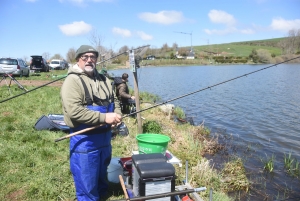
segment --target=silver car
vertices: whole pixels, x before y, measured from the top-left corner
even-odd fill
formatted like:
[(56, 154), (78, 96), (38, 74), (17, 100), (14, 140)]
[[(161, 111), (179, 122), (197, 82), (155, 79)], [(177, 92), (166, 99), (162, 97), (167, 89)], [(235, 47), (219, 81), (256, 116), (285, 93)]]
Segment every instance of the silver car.
[(28, 66), (27, 65), (25, 61), (21, 59), (17, 58), (0, 58), (0, 74), (9, 74), (13, 75), (22, 76), (28, 77), (30, 73), (30, 67)]

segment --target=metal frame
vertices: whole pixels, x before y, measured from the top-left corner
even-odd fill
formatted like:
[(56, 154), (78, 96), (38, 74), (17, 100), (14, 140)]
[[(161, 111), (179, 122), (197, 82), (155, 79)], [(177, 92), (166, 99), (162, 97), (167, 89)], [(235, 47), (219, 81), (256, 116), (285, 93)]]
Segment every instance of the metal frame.
[[(10, 93), (11, 95), (10, 85), (11, 87), (11, 82), (14, 81), (19, 87), (20, 88), (25, 91), (27, 92), (28, 90), (21, 85), (13, 76), (12, 73), (14, 72), (10, 72), (8, 73), (3, 73), (2, 78), (0, 82), (1, 83), (4, 79), (5, 81), (7, 86)], [(8, 77), (10, 78), (10, 82), (9, 85), (6, 79)]]

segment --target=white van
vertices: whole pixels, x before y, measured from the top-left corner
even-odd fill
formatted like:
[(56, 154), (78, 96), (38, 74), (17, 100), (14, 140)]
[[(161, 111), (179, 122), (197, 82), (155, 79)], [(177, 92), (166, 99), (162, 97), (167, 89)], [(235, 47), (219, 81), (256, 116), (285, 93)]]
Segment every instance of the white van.
[(58, 60), (54, 59), (50, 62), (50, 66), (52, 70), (63, 70), (67, 67), (65, 67), (65, 62), (62, 60)]

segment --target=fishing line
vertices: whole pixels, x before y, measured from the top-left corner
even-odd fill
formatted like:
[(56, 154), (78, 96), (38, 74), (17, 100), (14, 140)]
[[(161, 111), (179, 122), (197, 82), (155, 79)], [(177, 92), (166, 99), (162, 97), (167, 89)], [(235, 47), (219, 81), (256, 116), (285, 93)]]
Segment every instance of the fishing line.
[[(167, 103), (184, 97), (212, 88), (228, 82), (241, 78), (248, 75), (253, 74), (258, 72), (278, 65), (295, 59), (300, 58), (300, 56), (293, 58), (276, 64), (262, 68), (258, 70), (248, 73), (245, 74), (228, 80), (212, 85), (205, 88), (201, 89), (195, 91), (178, 97), (165, 101), (161, 103), (156, 104), (147, 108), (122, 116), (122, 118), (125, 118), (135, 114), (140, 113), (147, 110), (154, 108), (158, 106), (163, 105)], [(55, 142), (57, 142), (82, 133), (86, 131), (90, 131), (102, 125), (98, 125), (98, 126), (91, 127), (77, 132), (63, 137), (55, 140)]]
[[(245, 77), (251, 74), (257, 73), (258, 72), (278, 65), (281, 64), (300, 58), (300, 56), (280, 62), (252, 72), (236, 77), (222, 82), (218, 83), (214, 85), (209, 86), (205, 88), (192, 92), (181, 96), (161, 103), (139, 111), (137, 112), (131, 113), (134, 114), (156, 107), (181, 98), (197, 93), (205, 90), (210, 89), (219, 85), (224, 84), (231, 81), (241, 78), (245, 76)], [(4, 100), (0, 101), (0, 103), (2, 103), (12, 99), (28, 93), (45, 86), (55, 82), (59, 80), (63, 79), (66, 77), (61, 77), (63, 78), (60, 78), (45, 84), (35, 88), (22, 93)], [(127, 51), (110, 58), (114, 58), (123, 54), (127, 53)], [(109, 59), (102, 61), (97, 63), (97, 64), (100, 63), (110, 60)], [(137, 49), (145, 47), (149, 47), (147, 46), (142, 46), (144, 47), (135, 48)]]
[(243, 77), (247, 77), (247, 76), (272, 67), (276, 66), (280, 64), (286, 63), (286, 62), (294, 60), (298, 58), (300, 58), (300, 56), (294, 58), (287, 60), (286, 60), (282, 62), (274, 64), (270, 66), (265, 67), (255, 71), (250, 72), (245, 74), (228, 80), (215, 84), (202, 89), (200, 89), (190, 93), (168, 100), (161, 103), (156, 104), (147, 108), (143, 109), (139, 111), (134, 112), (128, 115), (134, 115), (141, 112), (154, 108), (158, 106), (163, 105), (172, 101), (188, 96), (205, 90), (210, 89), (212, 88), (226, 83)]
[(5, 102), (12, 99), (28, 93), (38, 89), (45, 86), (55, 82), (59, 80), (63, 79), (67, 76), (63, 76), (65, 77), (60, 78), (45, 84), (32, 89), (22, 93), (9, 98), (5, 99), (1, 101), (0, 102), (1, 103)]
[[(45, 84), (32, 89), (22, 93), (6, 99), (0, 101), (0, 103), (6, 102), (7, 101), (18, 97), (33, 91), (43, 87), (60, 80), (65, 78), (66, 76), (59, 78), (55, 80)], [(128, 51), (124, 51), (126, 52), (123, 52), (112, 57), (110, 57), (110, 58), (97, 63), (95, 64), (100, 64), (110, 60), (121, 55), (128, 53)], [(130, 50), (137, 50), (143, 48), (149, 47), (149, 45), (145, 45), (147, 46), (143, 46), (133, 49)]]

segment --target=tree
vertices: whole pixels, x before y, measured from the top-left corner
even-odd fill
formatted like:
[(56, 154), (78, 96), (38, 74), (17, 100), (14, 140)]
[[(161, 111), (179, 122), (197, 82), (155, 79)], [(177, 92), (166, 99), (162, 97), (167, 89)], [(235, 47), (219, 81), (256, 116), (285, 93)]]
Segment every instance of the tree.
[(249, 56), (249, 60), (250, 59), (255, 63), (259, 62), (259, 58), (257, 54), (257, 52), (254, 48)]
[(170, 59), (174, 59), (175, 57), (174, 53), (172, 51), (170, 54)]
[(25, 56), (24, 55), (23, 60), (27, 63), (28, 62), (27, 59), (29, 57)]
[(49, 59), (51, 60), (55, 59), (62, 60), (63, 60), (63, 58), (60, 54), (56, 54)]
[(49, 52), (44, 52), (42, 55), (42, 56), (45, 60), (49, 60), (50, 54)]
[(174, 52), (175, 51), (178, 49), (178, 44), (177, 43), (173, 43), (172, 47)]
[(186, 48), (179, 48), (178, 53), (179, 55), (183, 56), (187, 56), (188, 49)]
[(68, 51), (67, 56), (66, 54), (67, 62), (70, 63), (75, 63), (76, 61), (76, 57), (75, 59), (76, 52), (75, 48), (70, 48)]
[(167, 43), (166, 43), (164, 44), (163, 44), (162, 48), (161, 48), (163, 52), (167, 52), (169, 49), (169, 47)]
[(129, 48), (126, 44), (125, 46), (122, 46), (119, 50), (118, 52), (121, 53), (125, 52), (129, 50)]
[(300, 51), (300, 29), (297, 30), (293, 29), (291, 30), (289, 30), (288, 35), (286, 38), (287, 39), (281, 40), (278, 44), (278, 45), (281, 49), (282, 50), (282, 54), (294, 54)]
[[(98, 34), (97, 30), (93, 29), (93, 30), (90, 35), (89, 38), (89, 40), (94, 47), (99, 53), (98, 61), (102, 60), (102, 58), (103, 60), (106, 53), (106, 48), (105, 48), (102, 46), (103, 38), (102, 36)], [(101, 56), (104, 55), (103, 57)]]
[(259, 49), (258, 51), (257, 49), (257, 54), (259, 62), (264, 63), (272, 63), (272, 57), (269, 51), (264, 49)]

